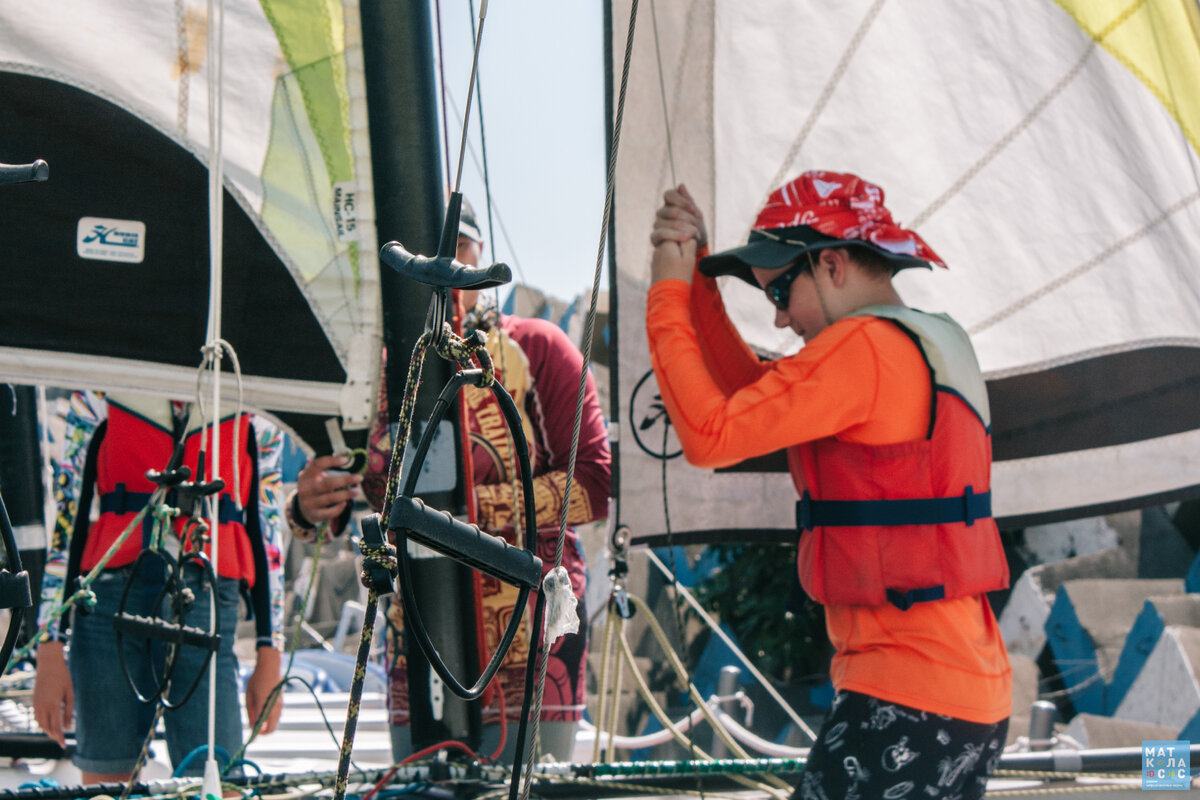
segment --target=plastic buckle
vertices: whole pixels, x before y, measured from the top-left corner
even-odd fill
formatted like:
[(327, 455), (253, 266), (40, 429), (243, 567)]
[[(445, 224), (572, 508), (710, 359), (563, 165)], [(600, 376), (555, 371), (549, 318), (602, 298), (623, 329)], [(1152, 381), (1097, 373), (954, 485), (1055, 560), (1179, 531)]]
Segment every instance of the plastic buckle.
[(809, 493), (806, 489), (801, 498), (796, 504), (796, 525), (799, 531), (803, 532), (812, 529), (811, 510), (811, 498)]

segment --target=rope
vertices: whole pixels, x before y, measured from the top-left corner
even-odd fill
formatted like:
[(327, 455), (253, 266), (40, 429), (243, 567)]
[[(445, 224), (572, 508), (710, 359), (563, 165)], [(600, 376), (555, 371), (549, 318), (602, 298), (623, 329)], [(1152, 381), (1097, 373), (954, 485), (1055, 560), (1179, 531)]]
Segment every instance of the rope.
[[(687, 590), (683, 588), (681, 594), (711, 629), (734, 653), (756, 679), (792, 720), (808, 737), (815, 741), (817, 737), (815, 733), (779, 694), (767, 679), (753, 664), (737, 645), (720, 627)], [(658, 569), (666, 572), (666, 568), (653, 552), (649, 551), (648, 556)]]
[[(469, 120), (475, 83), (478, 70), (478, 60), (486, 15), (487, 4), (485, 0), (481, 4), (479, 14), (479, 26), (474, 38), (474, 44), (472, 61), (466, 101), (464, 111), (456, 176), (453, 191), (457, 193), (460, 189), (464, 158), (468, 136)], [(445, 84), (443, 72), (443, 86)]]
[(155, 705), (155, 710), (147, 736), (139, 753), (125, 787), (120, 796), (119, 800), (126, 800), (130, 795), (133, 786), (137, 781), (139, 775), (148, 758), (151, 744), (155, 736), (157, 726), (165, 711), (165, 706), (158, 701)]
[(435, 12), (438, 50), (438, 63), (440, 76), (442, 117), (443, 151), (445, 162), (446, 176), (450, 175), (450, 151), (448, 137), (449, 126), (446, 117), (447, 110), (443, 39), (442, 34), (442, 17), (440, 0), (435, 1)]
[(368, 590), (363, 623), (351, 686), (334, 794), (335, 800), (342, 800), (346, 796), (349, 770), (366, 671), (366, 663), (369, 657), (378, 603), (378, 599), (367, 567), (372, 564), (386, 567), (394, 582), (398, 571), (395, 546), (386, 543), (381, 546), (374, 546), (360, 542), (363, 561), (360, 571), (360, 581)]
[[(665, 634), (645, 602), (632, 594), (630, 598), (635, 606), (646, 615), (648, 625), (662, 648), (675, 672), (681, 679), (686, 681), (689, 695), (728, 748), (740, 758), (748, 758), (748, 754), (740, 746), (723, 728), (700, 696), (698, 691), (688, 679), (683, 665), (677, 654), (670, 647)], [(633, 669), (635, 679), (645, 699), (664, 726), (670, 726), (670, 721), (650, 693), (643, 676)], [(628, 664), (633, 665), (633, 654), (627, 639), (622, 639), (620, 643)], [(714, 760), (711, 756), (698, 749), (692, 742), (690, 748), (694, 752), (701, 752), (705, 760)], [(777, 786), (790, 791), (791, 787), (781, 783)], [(688, 743), (677, 735), (681, 743)]]
[(672, 187), (678, 186), (671, 136), (671, 126), (669, 121), (668, 104), (666, 94), (664, 72), (662, 62), (661, 50), (655, 2), (651, 0), (651, 15), (660, 92), (663, 113), (666, 145), (671, 175)]
[(95, 606), (96, 598), (90, 587), (132, 533), (140, 528), (144, 519), (150, 508), (160, 504), (167, 490), (161, 487), (153, 493), (149, 504), (140, 511), (101, 557), (97, 563), (79, 582), (80, 588), (48, 611), (46, 619), (29, 641), (15, 652), (10, 660), (8, 668), (27, 658), (40, 643), (48, 640), (47, 632), (74, 604), (81, 603), (89, 609)]
[[(615, 182), (615, 175), (637, 18), (638, 0), (632, 0), (619, 94), (606, 182), (606, 192), (590, 300), (582, 350), (582, 365), (577, 396), (567, 472), (554, 561), (555, 568), (561, 566), (582, 420), (582, 413), (585, 396), (605, 246), (612, 212)], [(539, 661), (531, 723), (533, 730), (531, 741), (537, 741), (548, 661), (548, 651), (543, 640), (539, 655)], [(532, 769), (536, 748), (531, 746), (526, 756), (526, 779), (520, 793), (521, 800), (528, 800), (532, 779)]]

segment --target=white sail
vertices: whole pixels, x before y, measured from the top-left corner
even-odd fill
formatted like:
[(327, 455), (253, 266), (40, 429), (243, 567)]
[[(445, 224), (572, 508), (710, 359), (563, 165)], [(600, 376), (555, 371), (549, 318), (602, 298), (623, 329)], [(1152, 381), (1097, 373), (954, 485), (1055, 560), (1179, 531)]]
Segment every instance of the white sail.
[[(7, 188), (1, 199), (7, 220), (1, 233), (6, 292), (13, 307), (46, 305), (40, 314), (4, 311), (9, 323), (0, 325), (0, 380), (108, 389), (133, 388), (183, 397), (194, 393), (203, 335), (189, 320), (207, 298), (207, 282), (186, 283), (193, 263), (207, 264), (207, 216), (203, 179), (209, 158), (208, 83), (215, 73), (206, 53), (207, 2), (133, 3), (110, 0), (55, 0), (35, 4), (5, 0), (0, 3), (0, 77), (6, 133), (0, 140), (0, 161), (48, 160), (52, 174), (46, 184)], [(381, 323), (370, 160), (357, 2), (225, 0), (222, 57), (222, 152), (226, 206), (224, 330), (241, 357), (247, 403), (266, 410), (342, 417), (347, 427), (365, 427), (377, 396)], [(122, 260), (120, 251), (89, 251), (82, 242), (96, 225), (140, 235), (140, 252)], [(129, 322), (141, 315), (146, 329)]]
[[(1200, 484), (1200, 307), (1200, 191), (1196, 137), (1200, 129), (1200, 17), (1195, 3), (1180, 0), (1095, 2), (1032, 0), (987, 4), (934, 0), (848, 0), (836, 3), (711, 1), (655, 4), (664, 80), (661, 89), (649, 7), (639, 22), (618, 167), (617, 245), (620, 371), (622, 519), (648, 520), (649, 534), (664, 531), (662, 465), (662, 420), (657, 416), (643, 324), (651, 218), (674, 168), (705, 211), (714, 250), (741, 244), (767, 193), (806, 168), (852, 172), (882, 186), (897, 221), (917, 230), (948, 263), (949, 271), (908, 271), (897, 279), (901, 294), (913, 307), (950, 313), (970, 332), (989, 383), (994, 425), (993, 512), (1011, 524), (1084, 515), (1185, 496)], [(666, 489), (672, 531), (793, 528), (790, 478), (782, 471), (710, 473), (675, 458), (667, 462)], [(774, 330), (768, 302), (748, 287), (723, 278), (722, 293), (744, 337), (764, 353), (793, 352), (800, 344), (788, 332)], [(629, 3), (614, 3), (614, 63), (621, 64)], [(661, 94), (665, 93), (673, 153), (668, 152)]]

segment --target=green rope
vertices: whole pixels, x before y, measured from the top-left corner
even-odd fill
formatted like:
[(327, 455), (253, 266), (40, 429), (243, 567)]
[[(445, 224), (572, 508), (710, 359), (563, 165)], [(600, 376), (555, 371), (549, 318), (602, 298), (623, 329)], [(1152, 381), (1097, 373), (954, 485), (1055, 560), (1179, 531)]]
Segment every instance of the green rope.
[[(10, 659), (8, 669), (25, 659), (42, 643), (49, 640), (48, 630), (66, 614), (73, 606), (78, 605), (91, 609), (95, 607), (96, 597), (90, 587), (132, 533), (140, 527), (146, 515), (151, 509), (155, 509), (155, 522), (150, 536), (155, 536), (164, 519), (168, 520), (179, 513), (178, 509), (160, 503), (167, 492), (163, 487), (156, 489), (149, 502), (134, 518), (103, 555), (96, 564), (79, 582), (79, 589), (51, 608), (44, 622), (26, 644), (17, 650)], [(159, 507), (167, 509), (173, 513), (161, 517), (158, 511)], [(79, 513), (87, 513), (84, 509)]]

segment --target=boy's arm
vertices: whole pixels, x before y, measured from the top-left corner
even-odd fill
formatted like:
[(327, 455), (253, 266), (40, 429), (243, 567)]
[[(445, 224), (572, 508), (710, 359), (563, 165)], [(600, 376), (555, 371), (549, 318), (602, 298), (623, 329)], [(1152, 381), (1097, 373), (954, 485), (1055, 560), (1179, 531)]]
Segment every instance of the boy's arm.
[(864, 319), (843, 320), (825, 330), (796, 355), (766, 363), (758, 379), (727, 396), (708, 369), (690, 314), (690, 287), (673, 280), (663, 280), (653, 285), (647, 297), (647, 330), (652, 362), (663, 401), (689, 462), (702, 467), (721, 467), (796, 444), (832, 436), (867, 421), (873, 412), (878, 378), (878, 358), (868, 337), (861, 333)]
[(700, 275), (696, 269), (700, 259), (708, 254), (707, 236), (702, 213), (683, 184), (665, 192), (663, 205), (657, 210), (650, 239), (654, 249), (651, 266), (651, 281), (678, 280), (691, 284), (691, 312), (694, 329), (698, 332), (701, 351), (707, 370), (722, 391), (727, 395), (757, 379), (766, 368), (743, 340), (727, 316), (715, 279)]

